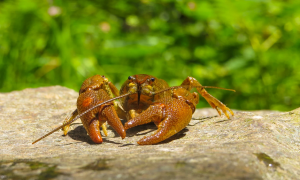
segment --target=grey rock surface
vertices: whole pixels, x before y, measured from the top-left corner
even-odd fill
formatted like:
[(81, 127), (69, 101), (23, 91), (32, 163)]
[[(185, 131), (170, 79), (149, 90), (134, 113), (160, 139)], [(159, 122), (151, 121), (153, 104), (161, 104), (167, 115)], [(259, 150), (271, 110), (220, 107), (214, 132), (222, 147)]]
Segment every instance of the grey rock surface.
[(0, 93), (0, 179), (107, 179), (235, 179), (300, 179), (300, 108), (289, 112), (259, 111), (248, 112), (242, 111), (234, 111), (235, 115), (230, 121), (223, 115), (219, 117), (214, 109), (197, 109), (189, 125), (183, 130), (168, 140), (156, 145), (140, 146), (135, 143), (145, 135), (152, 132), (156, 129), (155, 124), (149, 124), (133, 128), (128, 130), (126, 138), (122, 140), (112, 128), (108, 127), (108, 137), (104, 137), (104, 144), (94, 144), (87, 135), (79, 119), (72, 126), (68, 136), (62, 136), (62, 131), (58, 131), (32, 146), (32, 142), (62, 123), (65, 117), (69, 115), (76, 107), (77, 92), (60, 86), (55, 86), (4, 93)]

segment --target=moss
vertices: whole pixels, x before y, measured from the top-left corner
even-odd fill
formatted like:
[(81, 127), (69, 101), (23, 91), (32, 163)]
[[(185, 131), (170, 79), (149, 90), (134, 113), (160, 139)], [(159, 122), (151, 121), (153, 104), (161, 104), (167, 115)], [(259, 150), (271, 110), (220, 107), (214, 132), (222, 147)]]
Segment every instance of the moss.
[(271, 157), (264, 153), (254, 153), (259, 160), (264, 162), (264, 163), (267, 167), (271, 167), (275, 169), (278, 167), (282, 167), (279, 165), (281, 164), (277, 162), (272, 159)]
[[(47, 179), (54, 178), (58, 176), (64, 174), (58, 171), (57, 170), (56, 165), (48, 164), (34, 161), (26, 160), (16, 160), (12, 161), (0, 161), (0, 173), (4, 179), (20, 179), (18, 180), (35, 179), (42, 180)], [(22, 172), (22, 174), (18, 173), (17, 175), (14, 171), (18, 171)], [(27, 164), (23, 167), (22, 165), (19, 167), (20, 164)], [(28, 165), (29, 169), (25, 167)]]
[(187, 165), (186, 162), (180, 161), (179, 161), (175, 163), (175, 168), (181, 168), (186, 166)]

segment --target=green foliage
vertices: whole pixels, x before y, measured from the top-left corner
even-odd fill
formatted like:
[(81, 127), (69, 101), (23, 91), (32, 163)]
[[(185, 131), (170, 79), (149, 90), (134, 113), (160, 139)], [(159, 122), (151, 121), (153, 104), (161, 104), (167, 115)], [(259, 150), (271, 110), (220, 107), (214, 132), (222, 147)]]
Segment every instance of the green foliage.
[[(236, 93), (212, 89), (208, 91), (234, 109), (262, 109), (289, 110), (299, 107), (300, 101), (299, 95), (300, 89), (300, 37), (300, 0), (249, 0), (245, 1), (237, 0), (162, 0), (119, 1), (115, 0), (106, 1), (22, 0), (0, 0), (0, 91), (4, 92), (31, 87), (47, 86), (60, 84), (78, 90), (83, 80), (90, 76), (97, 74), (105, 75), (119, 87), (129, 75), (138, 74), (149, 74), (164, 79), (172, 85), (178, 85), (188, 76), (192, 76), (199, 80), (201, 84), (236, 89)], [(200, 106), (209, 106), (202, 98)]]

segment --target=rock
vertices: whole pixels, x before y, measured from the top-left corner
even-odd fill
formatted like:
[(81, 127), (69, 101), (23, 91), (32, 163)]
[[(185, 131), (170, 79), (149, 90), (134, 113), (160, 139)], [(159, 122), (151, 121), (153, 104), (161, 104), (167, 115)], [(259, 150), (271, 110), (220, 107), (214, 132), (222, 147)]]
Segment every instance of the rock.
[(32, 142), (62, 123), (65, 117), (71, 113), (76, 107), (77, 92), (60, 86), (53, 86), (0, 94), (0, 142), (1, 146), (0, 153), (0, 179), (92, 179), (181, 179), (298, 179), (300, 174), (300, 108), (290, 112), (260, 111), (247, 112), (243, 111), (234, 111), (235, 115), (230, 121), (223, 115), (219, 117), (214, 109), (198, 109), (187, 127), (176, 135), (160, 144), (145, 146), (140, 146), (135, 143), (146, 134), (153, 132), (156, 128), (154, 124), (149, 124), (133, 128), (127, 131), (127, 136), (123, 141), (112, 128), (108, 127), (108, 137), (104, 137), (104, 144), (94, 144), (87, 135), (79, 119), (72, 125), (72, 129), (66, 137), (59, 131), (33, 145)]

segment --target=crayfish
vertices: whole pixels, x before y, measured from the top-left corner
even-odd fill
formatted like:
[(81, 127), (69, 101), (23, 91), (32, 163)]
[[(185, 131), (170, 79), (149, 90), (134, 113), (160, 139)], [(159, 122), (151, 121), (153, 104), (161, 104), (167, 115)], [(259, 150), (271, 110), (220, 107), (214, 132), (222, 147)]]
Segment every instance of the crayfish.
[[(67, 134), (70, 124), (80, 117), (84, 126), (92, 140), (96, 143), (102, 143), (99, 127), (101, 126), (106, 136), (106, 120), (123, 139), (126, 135), (125, 130), (133, 127), (151, 122), (154, 122), (158, 129), (154, 133), (139, 140), (137, 143), (141, 145), (156, 144), (172, 136), (180, 131), (187, 126), (190, 121), (198, 103), (199, 99), (198, 92), (221, 116), (221, 110), (229, 120), (230, 118), (227, 111), (233, 116), (233, 112), (221, 102), (206, 91), (205, 88), (215, 88), (234, 91), (234, 90), (208, 86), (202, 86), (194, 77), (187, 77), (180, 86), (169, 87), (166, 81), (162, 80), (150, 75), (141, 74), (137, 75), (129, 76), (122, 86), (119, 93), (116, 87), (103, 76), (97, 75), (89, 78), (85, 80), (79, 91), (79, 96), (77, 102), (77, 108), (69, 119), (65, 120), (63, 124), (44, 136), (33, 142), (33, 144), (63, 127), (65, 136)], [(123, 128), (123, 126), (119, 118), (128, 119)], [(193, 88), (196, 88), (198, 93), (189, 91)], [(119, 102), (113, 101), (119, 99)]]

